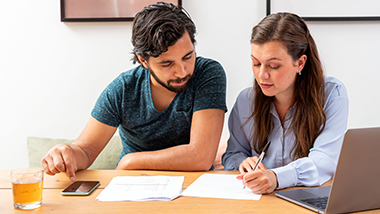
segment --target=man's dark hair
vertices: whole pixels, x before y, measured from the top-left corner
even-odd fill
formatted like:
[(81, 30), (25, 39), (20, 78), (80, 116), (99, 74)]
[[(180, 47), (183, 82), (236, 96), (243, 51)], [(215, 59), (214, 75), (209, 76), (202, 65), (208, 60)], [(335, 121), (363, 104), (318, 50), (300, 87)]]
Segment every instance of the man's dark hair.
[(134, 64), (138, 61), (137, 54), (147, 61), (150, 56), (157, 57), (168, 50), (169, 47), (173, 45), (185, 34), (185, 30), (188, 32), (193, 44), (196, 42), (195, 37), (196, 29), (194, 24), (185, 10), (180, 6), (176, 6), (168, 3), (158, 2), (157, 4), (153, 4), (146, 7), (138, 13), (136, 15), (133, 23), (132, 40), (134, 57), (132, 58)]

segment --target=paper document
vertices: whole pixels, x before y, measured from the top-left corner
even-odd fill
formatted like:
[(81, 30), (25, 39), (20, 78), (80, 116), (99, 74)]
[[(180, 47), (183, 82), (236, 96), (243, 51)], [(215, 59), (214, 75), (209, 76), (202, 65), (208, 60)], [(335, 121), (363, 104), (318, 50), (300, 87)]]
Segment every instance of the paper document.
[(238, 175), (216, 174), (203, 174), (187, 188), (183, 191), (182, 195), (185, 196), (200, 197), (217, 198), (230, 199), (253, 200), (258, 200), (261, 198), (261, 194), (255, 194), (248, 188), (243, 189), (242, 181), (235, 178)]
[(180, 195), (182, 191), (182, 187), (184, 179), (184, 176), (118, 176), (113, 178), (103, 191), (95, 198), (99, 201), (135, 201), (158, 200), (172, 200)]

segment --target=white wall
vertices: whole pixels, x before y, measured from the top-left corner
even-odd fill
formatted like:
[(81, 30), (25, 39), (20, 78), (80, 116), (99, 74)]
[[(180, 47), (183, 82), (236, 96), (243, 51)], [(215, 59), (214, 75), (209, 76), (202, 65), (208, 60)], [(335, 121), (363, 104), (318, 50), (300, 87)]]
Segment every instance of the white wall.
[[(1, 124), (0, 129), (0, 168), (28, 167), (26, 144), (27, 136), (76, 139), (89, 117), (94, 103), (104, 87), (120, 73), (132, 67), (130, 50), (131, 23), (61, 23), (59, 1), (45, 0), (34, 1), (26, 0), (0, 1), (0, 96), (1, 100), (0, 111)], [(377, 94), (380, 90), (380, 69), (378, 65), (378, 51), (380, 47), (380, 22), (308, 22), (311, 32), (317, 42), (327, 75), (335, 76), (342, 80), (348, 88), (350, 103), (349, 128), (357, 127), (380, 126), (380, 114), (376, 114), (380, 102)], [(220, 0), (183, 0), (183, 6), (188, 10), (197, 26), (198, 31), (196, 48), (199, 55), (216, 59), (223, 65), (227, 73), (227, 103), (230, 110), (239, 91), (252, 84), (253, 76), (251, 70), (249, 39), (251, 28), (265, 16), (265, 1), (255, 0), (240, 0), (236, 1)], [(225, 141), (228, 137), (228, 131), (226, 125), (222, 137)]]

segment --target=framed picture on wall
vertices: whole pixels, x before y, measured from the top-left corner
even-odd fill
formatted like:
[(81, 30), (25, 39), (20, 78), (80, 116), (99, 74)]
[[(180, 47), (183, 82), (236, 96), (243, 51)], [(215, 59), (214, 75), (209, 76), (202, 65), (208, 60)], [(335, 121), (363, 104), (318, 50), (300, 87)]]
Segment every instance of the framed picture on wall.
[(380, 21), (380, 1), (376, 0), (353, 0), (349, 1), (345, 0), (317, 0), (319, 1), (311, 0), (267, 0), (267, 15), (272, 13), (283, 12), (290, 12), (295, 13), (300, 16), (307, 21)]
[[(155, 4), (159, 0), (60, 0), (61, 6), (61, 22), (94, 22), (117, 21), (133, 21), (135, 14), (141, 10), (146, 6), (151, 4)], [(175, 5), (181, 5), (181, 0), (163, 0), (163, 2), (171, 3)]]

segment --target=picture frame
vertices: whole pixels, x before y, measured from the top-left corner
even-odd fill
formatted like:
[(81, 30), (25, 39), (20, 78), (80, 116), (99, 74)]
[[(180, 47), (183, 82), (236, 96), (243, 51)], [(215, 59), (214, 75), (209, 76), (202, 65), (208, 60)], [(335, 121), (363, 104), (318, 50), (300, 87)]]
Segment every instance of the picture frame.
[[(136, 14), (146, 6), (159, 2), (160, 0), (60, 0), (61, 22), (108, 22), (133, 21)], [(161, 1), (169, 3), (173, 3), (174, 5), (181, 6), (182, 4), (182, 0), (161, 0)]]
[(380, 1), (376, 0), (363, 0), (351, 1), (347, 4), (347, 0), (317, 0), (319, 1), (311, 0), (266, 0), (266, 16), (272, 13), (283, 12), (291, 12), (295, 13), (301, 17), (306, 21), (380, 21)]

